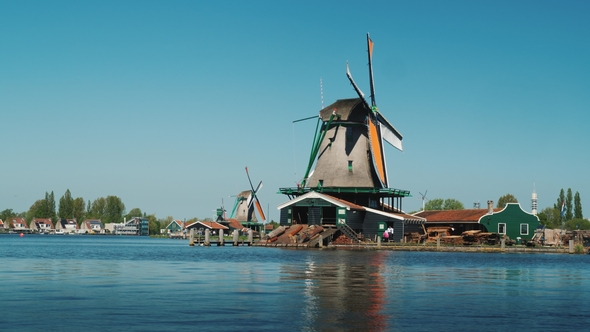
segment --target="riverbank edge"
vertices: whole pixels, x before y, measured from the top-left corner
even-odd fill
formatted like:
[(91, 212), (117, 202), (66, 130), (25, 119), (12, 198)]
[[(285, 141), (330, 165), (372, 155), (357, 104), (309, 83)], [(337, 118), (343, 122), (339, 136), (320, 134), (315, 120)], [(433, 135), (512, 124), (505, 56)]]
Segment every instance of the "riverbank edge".
[[(345, 245), (331, 245), (321, 248), (310, 248), (303, 244), (275, 244), (259, 242), (255, 242), (253, 246), (285, 248), (304, 249), (334, 249), (357, 250), (380, 250), (403, 251), (418, 251), (441, 252), (461, 252), (484, 253), (542, 253), (565, 254), (574, 254), (577, 252), (570, 252), (569, 248), (565, 247), (539, 247), (511, 246), (505, 248), (490, 246), (442, 246), (431, 245), (383, 244), (379, 245), (375, 244)], [(586, 251), (576, 254), (586, 254)]]

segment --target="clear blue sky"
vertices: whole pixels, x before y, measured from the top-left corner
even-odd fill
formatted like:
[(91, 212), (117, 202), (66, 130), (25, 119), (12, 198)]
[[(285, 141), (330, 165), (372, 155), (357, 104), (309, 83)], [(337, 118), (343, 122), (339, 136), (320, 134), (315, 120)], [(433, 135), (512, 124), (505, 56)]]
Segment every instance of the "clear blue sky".
[(365, 34), (369, 32), (375, 44), (373, 60), (377, 103), (382, 112), (404, 136), (404, 153), (389, 146), (386, 150), (391, 187), (410, 190), (414, 196), (403, 201), (406, 212), (421, 208), (420, 192), (428, 191), (428, 198), (456, 198), (468, 208), (511, 192), (530, 212), (530, 196), (535, 184), (541, 210), (554, 204), (561, 188), (580, 192), (585, 213), (590, 215), (589, 133), (590, 81), (590, 1), (529, 1), (151, 1), (1, 1), (0, 6), (0, 156), (0, 210), (25, 211), (46, 193), (53, 191), (57, 201), (69, 187), (73, 196), (90, 200), (114, 194), (122, 199), (128, 211), (135, 207), (164, 219), (167, 215), (179, 219), (214, 217), (214, 210), (224, 202), (229, 211), (236, 193), (250, 188), (244, 169), (248, 165), (253, 182), (264, 181), (259, 198), (272, 219), (278, 220), (277, 206), (288, 199), (277, 193), (278, 188), (294, 186), (304, 173), (316, 120), (293, 124), (292, 120), (317, 115), (322, 105), (319, 82), (322, 78), (324, 105), (356, 95), (345, 76), (346, 60), (360, 88), (369, 94)]

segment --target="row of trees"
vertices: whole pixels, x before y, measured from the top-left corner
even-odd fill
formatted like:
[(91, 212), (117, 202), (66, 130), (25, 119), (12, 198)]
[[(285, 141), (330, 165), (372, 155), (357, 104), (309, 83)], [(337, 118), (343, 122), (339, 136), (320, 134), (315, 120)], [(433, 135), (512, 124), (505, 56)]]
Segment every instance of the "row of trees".
[[(459, 201), (457, 199), (451, 198), (444, 199), (440, 198), (430, 199), (425, 205), (424, 208), (426, 210), (460, 210), (465, 209), (463, 204)], [(505, 207), (507, 203), (518, 203), (517, 199), (511, 194), (507, 194), (500, 197), (497, 202), (497, 207), (501, 208)]]
[[(124, 218), (129, 220), (134, 217), (148, 218), (149, 222), (150, 234), (156, 235), (174, 219), (171, 216), (161, 219), (156, 218), (155, 214), (147, 214), (143, 212), (138, 208), (133, 208), (127, 214), (124, 204), (120, 198), (116, 196), (110, 196), (97, 198), (93, 201), (88, 200), (87, 202), (81, 197), (74, 198), (68, 188), (57, 205), (53, 191), (50, 193), (45, 192), (45, 197), (34, 202), (27, 212), (16, 213), (11, 208), (0, 212), (0, 220), (7, 220), (16, 217), (24, 218), (28, 224), (35, 218), (42, 218), (51, 219), (54, 224), (60, 219), (76, 219), (79, 225), (84, 219), (100, 219), (104, 224), (111, 223), (118, 223), (123, 222)], [(194, 218), (188, 222), (196, 221), (200, 219)], [(210, 218), (206, 218), (205, 221), (213, 220)]]
[(564, 227), (569, 230), (578, 229), (590, 229), (590, 222), (583, 217), (581, 201), (579, 191), (573, 194), (571, 188), (568, 188), (567, 195), (563, 188), (562, 188), (556, 202), (552, 207), (548, 207), (539, 212), (538, 216), (543, 224), (550, 228), (557, 228)]

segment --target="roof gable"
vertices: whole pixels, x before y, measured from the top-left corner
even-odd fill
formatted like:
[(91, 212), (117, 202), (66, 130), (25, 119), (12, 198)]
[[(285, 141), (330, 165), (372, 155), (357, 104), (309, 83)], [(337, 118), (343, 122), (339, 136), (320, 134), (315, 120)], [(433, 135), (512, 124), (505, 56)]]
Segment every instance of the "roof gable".
[(201, 228), (205, 228), (213, 230), (223, 229), (224, 230), (230, 229), (229, 228), (214, 221), (196, 221), (196, 222), (186, 225), (186, 229)]
[(280, 210), (286, 207), (308, 200), (308, 204), (309, 203), (313, 205), (313, 200), (316, 199), (323, 200), (333, 205), (340, 207), (347, 208), (348, 211), (354, 206), (359, 208), (357, 209), (362, 209), (362, 207), (352, 203), (342, 200), (335, 198), (335, 197), (319, 193), (314, 191), (311, 191), (307, 193), (296, 198), (286, 202), (278, 206), (277, 209)]

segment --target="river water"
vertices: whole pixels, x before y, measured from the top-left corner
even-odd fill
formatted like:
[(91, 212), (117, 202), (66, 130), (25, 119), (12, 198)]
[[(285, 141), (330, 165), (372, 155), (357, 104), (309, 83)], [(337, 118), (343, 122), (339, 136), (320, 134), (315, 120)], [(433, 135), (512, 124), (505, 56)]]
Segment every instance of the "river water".
[(0, 235), (0, 330), (5, 331), (266, 331), (560, 331), (586, 330), (590, 322), (590, 255), (542, 254), (457, 253), (340, 250), (311, 250), (252, 247), (190, 247), (187, 240), (153, 239), (142, 237), (66, 235)]

